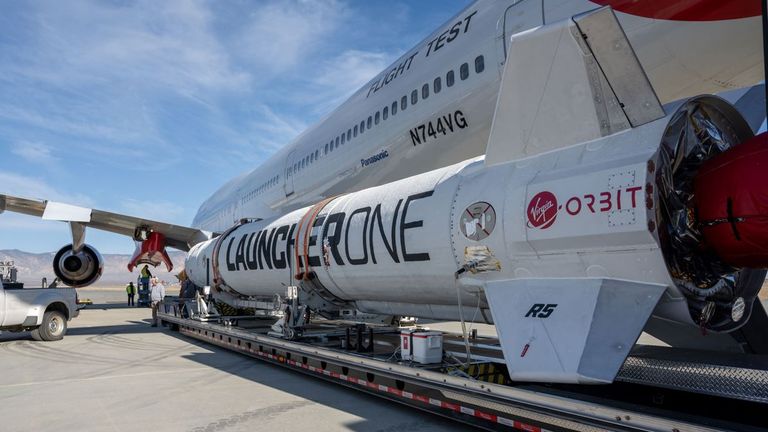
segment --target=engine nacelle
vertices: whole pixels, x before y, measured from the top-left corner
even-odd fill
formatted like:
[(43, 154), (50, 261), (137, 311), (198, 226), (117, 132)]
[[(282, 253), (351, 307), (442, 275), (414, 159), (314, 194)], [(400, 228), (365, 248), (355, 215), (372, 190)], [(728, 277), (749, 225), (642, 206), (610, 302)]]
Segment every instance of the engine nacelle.
[(69, 244), (61, 248), (56, 254), (53, 260), (53, 267), (55, 275), (62, 283), (75, 288), (87, 286), (96, 282), (102, 274), (104, 264), (103, 259), (97, 250), (86, 243), (77, 254), (73, 252), (73, 245)]

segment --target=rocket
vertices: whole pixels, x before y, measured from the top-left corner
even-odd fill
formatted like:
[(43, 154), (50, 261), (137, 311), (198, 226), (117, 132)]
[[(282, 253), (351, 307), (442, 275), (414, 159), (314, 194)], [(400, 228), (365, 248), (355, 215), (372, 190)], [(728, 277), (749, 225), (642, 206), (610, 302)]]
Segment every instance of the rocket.
[(342, 308), (353, 307), (363, 312), (447, 320), (463, 319), (495, 324), (512, 380), (575, 383), (610, 383), (643, 330), (676, 347), (728, 350), (739, 344), (730, 336), (749, 323), (754, 310), (765, 314), (757, 299), (768, 265), (768, 134), (756, 135), (734, 107), (717, 96), (702, 96), (661, 107), (611, 11), (603, 10), (526, 32), (512, 39), (509, 60), (506, 65), (486, 155), (392, 183), (326, 199), (269, 220), (244, 220), (219, 236), (193, 246), (186, 261), (186, 272), (197, 285), (212, 287), (214, 296), (267, 300), (296, 285), (303, 303), (321, 315), (332, 316)]
[[(452, 320), (464, 318), (495, 324), (513, 380), (609, 383), (643, 329), (665, 341), (665, 323), (714, 332), (731, 332), (747, 322), (763, 280), (768, 259), (768, 145), (765, 133), (755, 137), (733, 107), (717, 97), (700, 97), (678, 105), (669, 115), (640, 127), (594, 141), (516, 161), (489, 166), (482, 157), (389, 184), (328, 199), (271, 220), (243, 222), (221, 236), (193, 247), (185, 266), (193, 282), (246, 298), (271, 297), (293, 284), (315, 297), (315, 311), (328, 313), (346, 304), (364, 312)], [(598, 365), (583, 369), (588, 359), (599, 359)]]
[(187, 275), (198, 285), (212, 286), (215, 297), (268, 300), (292, 287), (307, 308), (330, 318), (349, 306), (368, 313), (494, 323), (512, 380), (576, 383), (610, 383), (643, 330), (675, 347), (722, 350), (744, 350), (743, 338), (734, 336), (752, 320), (765, 319), (765, 311), (756, 298), (766, 276), (768, 216), (766, 133), (757, 136), (733, 106), (716, 96), (702, 96), (661, 107), (612, 11), (603, 9), (513, 36), (485, 156), (381, 186), (326, 199), (269, 220), (244, 220), (219, 236), (193, 246), (186, 260)]

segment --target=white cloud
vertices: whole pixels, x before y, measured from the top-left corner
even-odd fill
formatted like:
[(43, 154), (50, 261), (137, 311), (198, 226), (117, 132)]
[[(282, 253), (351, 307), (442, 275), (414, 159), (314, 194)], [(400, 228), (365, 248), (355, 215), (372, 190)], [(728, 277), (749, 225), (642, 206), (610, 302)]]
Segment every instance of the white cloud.
[(188, 219), (191, 217), (182, 206), (169, 201), (157, 200), (150, 197), (145, 200), (130, 198), (121, 200), (122, 212), (127, 214), (161, 222), (174, 223), (180, 219)]
[[(222, 96), (232, 96), (249, 91), (251, 79), (248, 72), (236, 66), (214, 30), (214, 17), (207, 3), (196, 1), (156, 1), (140, 0), (133, 2), (108, 2), (84, 1), (33, 3), (26, 5), (22, 29), (30, 34), (11, 44), (0, 45), (0, 56), (7, 59), (0, 71), (0, 89), (4, 94), (0, 107), (0, 128), (11, 141), (53, 141), (46, 138), (52, 136), (56, 141), (56, 149), (64, 160), (78, 153), (88, 160), (107, 157), (106, 162), (117, 165), (134, 155), (143, 156), (147, 162), (136, 169), (159, 170), (178, 162), (184, 142), (174, 136), (173, 128), (186, 120), (198, 123), (208, 120), (205, 113), (214, 109)], [(188, 111), (190, 104), (201, 114), (192, 119), (175, 119), (176, 112)], [(35, 156), (27, 150), (21, 157), (44, 157), (39, 151)]]
[(259, 104), (254, 112), (255, 118), (250, 126), (266, 136), (262, 135), (262, 138), (282, 140), (292, 139), (306, 129), (307, 124), (300, 120), (292, 117), (278, 114), (266, 104)]
[(297, 1), (274, 1), (256, 9), (251, 13), (249, 23), (243, 30), (239, 38), (239, 53), (244, 60), (256, 66), (258, 75), (282, 72), (303, 62), (339, 25), (347, 13), (344, 5), (334, 0), (299, 0)]
[(21, 141), (14, 144), (11, 149), (12, 153), (34, 164), (43, 165), (52, 165), (58, 158), (53, 155), (51, 147), (45, 144), (39, 142)]
[(62, 191), (50, 185), (44, 179), (37, 177), (33, 177), (7, 172), (0, 172), (0, 193), (5, 193), (11, 195), (35, 199), (53, 200), (75, 205), (87, 207), (93, 207), (93, 200), (86, 195), (76, 192), (68, 192)]
[(347, 50), (336, 57), (325, 61), (313, 80), (313, 84), (322, 89), (323, 98), (326, 102), (317, 104), (323, 111), (337, 106), (379, 73), (395, 59), (400, 54), (396, 53), (373, 52), (354, 50)]
[(149, 87), (184, 92), (196, 89), (241, 89), (248, 84), (249, 75), (233, 66), (225, 49), (221, 46), (212, 29), (212, 15), (202, 2), (186, 1), (167, 1), (159, 2), (144, 0), (125, 6), (113, 3), (85, 1), (44, 3), (36, 12), (37, 32), (33, 54), (28, 57), (26, 64), (32, 67), (23, 70), (31, 79), (67, 86), (75, 85), (122, 86), (123, 90), (133, 91)]
[(52, 223), (52, 221), (42, 219), (21, 214), (7, 212), (0, 214), (0, 233), (5, 230), (14, 230), (27, 232), (31, 234), (44, 232), (47, 236), (53, 233), (60, 236), (69, 232), (67, 226), (60, 223)]

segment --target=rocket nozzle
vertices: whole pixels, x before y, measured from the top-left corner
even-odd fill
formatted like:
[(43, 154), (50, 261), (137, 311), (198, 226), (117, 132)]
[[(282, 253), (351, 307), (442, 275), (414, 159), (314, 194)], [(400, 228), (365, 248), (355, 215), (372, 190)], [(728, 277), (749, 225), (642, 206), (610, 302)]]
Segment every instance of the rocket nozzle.
[(702, 164), (694, 182), (697, 218), (706, 244), (726, 263), (736, 267), (759, 268), (768, 268), (768, 133), (762, 133), (726, 151)]

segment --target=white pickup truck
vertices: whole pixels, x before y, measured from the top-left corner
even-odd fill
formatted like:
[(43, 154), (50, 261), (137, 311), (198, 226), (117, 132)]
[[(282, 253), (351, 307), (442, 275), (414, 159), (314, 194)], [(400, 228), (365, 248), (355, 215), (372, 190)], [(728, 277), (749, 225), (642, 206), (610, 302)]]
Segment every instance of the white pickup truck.
[(42, 341), (53, 341), (62, 339), (67, 330), (67, 321), (78, 316), (77, 295), (74, 288), (23, 288), (21, 284), (9, 284), (5, 287), (0, 279), (0, 331), (31, 331), (32, 338)]

